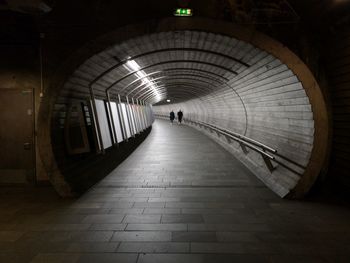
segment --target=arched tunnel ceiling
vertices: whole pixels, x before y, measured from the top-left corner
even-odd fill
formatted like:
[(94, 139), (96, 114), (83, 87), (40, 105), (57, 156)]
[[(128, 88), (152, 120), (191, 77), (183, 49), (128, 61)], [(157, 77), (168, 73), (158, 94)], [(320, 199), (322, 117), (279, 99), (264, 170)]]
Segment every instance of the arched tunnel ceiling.
[(179, 102), (202, 97), (225, 86), (231, 80), (239, 77), (241, 73), (248, 70), (255, 63), (269, 55), (248, 43), (226, 36), (203, 32), (191, 31), (174, 31), (148, 35), (128, 40), (122, 43), (118, 43), (114, 46), (88, 59), (73, 75), (67, 82), (60, 95), (80, 98), (89, 93), (87, 88), (92, 87), (96, 96), (106, 97), (106, 90), (113, 96), (119, 95), (141, 100), (154, 104), (162, 104), (168, 99)]
[(285, 196), (290, 191), (296, 189), (297, 195), (305, 193), (317, 176), (323, 161), (325, 151), (322, 142), (327, 133), (327, 125), (324, 119), (324, 103), (316, 81), (304, 63), (283, 45), (257, 32), (210, 20), (200, 19), (183, 20), (173, 19), (164, 19), (154, 28), (154, 23), (131, 26), (121, 29), (91, 43), (82, 49), (63, 74), (69, 76), (63, 86), (58, 84), (61, 88), (53, 113), (54, 118), (64, 115), (64, 109), (68, 103), (94, 98), (117, 100), (118, 95), (131, 99), (158, 106), (153, 108), (155, 113), (168, 112), (166, 100), (170, 99), (174, 108), (179, 106), (191, 117), (222, 126), (276, 148), (283, 155), (307, 168), (297, 174), (305, 173), (303, 177), (275, 172), (273, 176), (267, 174), (264, 182), (281, 196)]

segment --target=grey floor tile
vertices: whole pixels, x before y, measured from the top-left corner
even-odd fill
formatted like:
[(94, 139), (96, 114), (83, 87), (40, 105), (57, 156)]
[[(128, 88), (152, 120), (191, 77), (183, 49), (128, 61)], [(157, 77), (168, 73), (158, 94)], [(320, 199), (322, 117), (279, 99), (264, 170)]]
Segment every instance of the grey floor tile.
[(186, 231), (187, 229), (187, 224), (173, 223), (174, 224), (169, 223), (171, 224), (128, 224), (126, 228), (127, 231), (172, 231)]
[(135, 202), (134, 207), (137, 208), (164, 208), (165, 206), (165, 202)]
[(82, 254), (77, 262), (80, 263), (136, 263), (137, 261), (138, 255), (129, 253), (128, 254), (110, 253), (93, 253), (89, 254)]
[(126, 215), (124, 219), (123, 218), (123, 223), (160, 223), (161, 217), (161, 215), (147, 215), (143, 214), (141, 215)]
[(47, 262), (54, 263), (77, 263), (80, 256), (79, 254), (73, 254), (69, 253), (65, 254), (51, 253), (53, 254), (39, 254), (29, 263), (49, 263)]
[(121, 231), (125, 229), (127, 225), (128, 224), (115, 224), (111, 223), (113, 224), (92, 224), (89, 229), (92, 230), (109, 231), (107, 230), (117, 231)]
[(273, 231), (271, 226), (267, 224), (236, 224), (218, 223), (216, 224), (188, 224), (188, 230), (191, 231), (228, 231), (247, 232), (268, 232)]
[(198, 209), (194, 209), (184, 208), (183, 210), (182, 208), (182, 213), (185, 214), (216, 214), (214, 215), (221, 214), (233, 214), (236, 212), (232, 209)]
[(64, 250), (67, 252), (72, 253), (110, 253), (115, 252), (120, 243), (116, 242), (88, 242), (90, 243), (84, 242), (75, 242), (77, 243), (72, 243)]
[(264, 263), (271, 262), (265, 256), (247, 255), (231, 255), (227, 254), (223, 255), (207, 254), (141, 254), (138, 263), (179, 263), (177, 262), (186, 263), (234, 263)]
[(103, 205), (104, 208), (113, 208), (111, 209), (119, 208), (117, 209), (125, 208), (123, 209), (128, 208), (132, 208), (134, 206), (134, 202), (104, 202)]
[(109, 214), (142, 214), (144, 210), (143, 208), (114, 208), (109, 211)]
[(343, 262), (339, 256), (334, 257), (334, 256), (330, 259), (322, 258), (321, 256), (313, 255), (312, 256), (308, 255), (297, 256), (295, 255), (267, 255), (266, 257), (268, 258), (269, 262), (273, 263), (277, 263), (281, 262), (286, 263), (296, 263), (294, 262), (303, 263), (344, 263), (348, 262), (348, 257), (347, 259), (343, 258)]
[(19, 263), (24, 263), (31, 262), (32, 259), (35, 255), (28, 256), (28, 255), (20, 253), (21, 252), (18, 252), (14, 253), (0, 253), (0, 262)]
[(108, 242), (111, 238), (114, 232), (112, 231), (99, 231), (93, 230), (95, 231), (87, 231), (79, 232), (73, 239), (74, 241), (83, 242)]
[(95, 263), (112, 262), (161, 262), (202, 263), (251, 262), (320, 262), (348, 263), (350, 255), (350, 211), (345, 204), (320, 201), (300, 201), (282, 200), (270, 191), (230, 154), (202, 134), (186, 126), (170, 125), (165, 122), (157, 121), (147, 139), (118, 167), (81, 197), (74, 199), (61, 199), (50, 187), (44, 187), (29, 189), (17, 187), (1, 187), (0, 195), (0, 233), (0, 263), (54, 262)]
[(112, 241), (130, 241), (128, 242), (136, 241), (140, 241), (144, 242), (149, 241), (171, 241), (171, 232), (163, 231), (125, 231), (121, 232), (115, 232), (115, 233), (112, 238)]
[(194, 253), (211, 253), (220, 254), (224, 253), (233, 254), (247, 254), (247, 251), (242, 244), (238, 243), (204, 243), (194, 242), (192, 243), (191, 244), (191, 252)]
[(84, 220), (84, 223), (121, 223), (124, 218), (125, 215), (116, 214), (112, 215), (108, 214), (109, 215), (91, 215), (87, 216)]
[(0, 242), (13, 242), (19, 239), (24, 233), (25, 232), (19, 231), (0, 231)]
[(164, 223), (200, 223), (204, 222), (202, 215), (176, 215), (174, 214), (170, 215), (166, 214), (168, 215), (162, 215), (161, 222)]
[(143, 214), (181, 214), (181, 209), (177, 208), (145, 208)]
[(173, 232), (172, 235), (172, 241), (179, 242), (216, 242), (217, 240), (216, 233), (214, 232)]
[(188, 243), (170, 242), (122, 242), (118, 248), (117, 252), (146, 253), (189, 253), (190, 244)]
[(203, 257), (200, 255), (186, 254), (188, 255), (180, 254), (141, 254), (139, 258), (138, 263), (180, 263), (178, 262), (185, 263), (203, 263)]
[(220, 242), (236, 242), (240, 243), (247, 242), (260, 242), (260, 241), (256, 236), (254, 232), (239, 232), (235, 231), (237, 232), (218, 232), (216, 233), (217, 239)]
[[(47, 225), (47, 230), (54, 231), (81, 231), (88, 230), (91, 226), (91, 224), (84, 224), (80, 223), (82, 224), (53, 224)], [(46, 228), (42, 228), (40, 225), (41, 229), (45, 229)], [(36, 230), (39, 230), (39, 228), (36, 228)]]

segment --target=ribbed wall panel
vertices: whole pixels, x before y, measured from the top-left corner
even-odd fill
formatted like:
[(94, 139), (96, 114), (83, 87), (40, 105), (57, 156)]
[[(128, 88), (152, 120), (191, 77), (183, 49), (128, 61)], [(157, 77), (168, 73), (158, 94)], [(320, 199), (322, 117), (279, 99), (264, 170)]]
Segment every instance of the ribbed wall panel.
[[(313, 146), (314, 124), (311, 106), (302, 84), (289, 68), (271, 55), (263, 54), (259, 59), (255, 60), (255, 64), (241, 72), (226, 85), (208, 95), (182, 103), (158, 106), (153, 107), (155, 114), (168, 115), (171, 110), (177, 111), (181, 109), (184, 113), (184, 117), (213, 124), (247, 136), (263, 143), (277, 150), (279, 154), (290, 159), (299, 164), (307, 166)], [(261, 179), (272, 189), (282, 197), (295, 187), (300, 177), (280, 166), (273, 172), (268, 171), (260, 154), (251, 151), (245, 156), (238, 143), (228, 141), (224, 138), (204, 130), (208, 135), (213, 137), (231, 151), (241, 160)], [(294, 169), (303, 174), (304, 170), (296, 166)], [(204, 107), (206, 111), (198, 110)]]

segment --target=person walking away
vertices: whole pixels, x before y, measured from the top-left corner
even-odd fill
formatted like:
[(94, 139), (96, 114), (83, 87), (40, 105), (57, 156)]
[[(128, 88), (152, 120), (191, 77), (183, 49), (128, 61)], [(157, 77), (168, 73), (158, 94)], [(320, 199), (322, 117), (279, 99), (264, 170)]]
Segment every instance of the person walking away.
[(175, 118), (175, 114), (173, 110), (170, 112), (170, 119), (172, 125)]
[(177, 114), (178, 118), (179, 125), (180, 124), (182, 123), (183, 114), (181, 110), (181, 108)]

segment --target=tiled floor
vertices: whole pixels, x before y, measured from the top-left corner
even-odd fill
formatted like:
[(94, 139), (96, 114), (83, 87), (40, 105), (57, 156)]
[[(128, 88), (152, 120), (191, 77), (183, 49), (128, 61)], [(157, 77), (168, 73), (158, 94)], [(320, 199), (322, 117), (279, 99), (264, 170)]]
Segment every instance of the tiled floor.
[(229, 154), (202, 134), (185, 126), (172, 125), (163, 121), (157, 121), (150, 136), (123, 164), (87, 193), (77, 200), (62, 200), (49, 188), (24, 189), (14, 188), (0, 188), (0, 262), (63, 263), (136, 262), (141, 263), (174, 262), (178, 263), (217, 262), (350, 262), (350, 209), (344, 206), (319, 202), (282, 200), (271, 192)]

